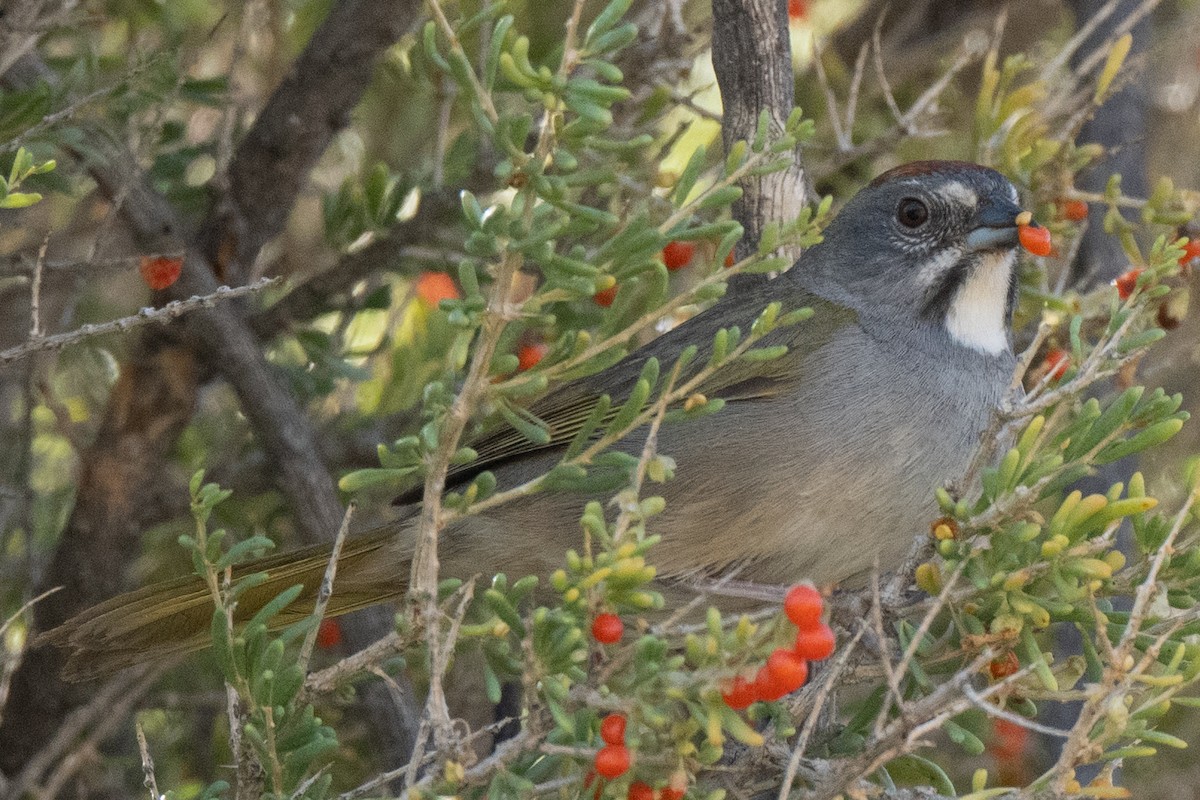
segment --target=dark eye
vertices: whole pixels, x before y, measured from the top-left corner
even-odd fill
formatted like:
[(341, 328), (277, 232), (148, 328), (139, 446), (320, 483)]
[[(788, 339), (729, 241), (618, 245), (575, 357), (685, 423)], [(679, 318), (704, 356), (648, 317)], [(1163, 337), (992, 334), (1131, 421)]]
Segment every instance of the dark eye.
[(914, 198), (904, 198), (897, 207), (897, 220), (907, 228), (918, 228), (928, 220), (929, 214), (927, 206), (921, 200)]

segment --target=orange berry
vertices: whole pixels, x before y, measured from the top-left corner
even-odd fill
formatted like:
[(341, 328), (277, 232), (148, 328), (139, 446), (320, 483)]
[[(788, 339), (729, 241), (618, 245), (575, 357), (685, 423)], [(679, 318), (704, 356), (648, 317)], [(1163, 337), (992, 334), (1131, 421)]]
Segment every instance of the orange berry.
[(1088, 206), (1086, 202), (1076, 199), (1067, 199), (1059, 201), (1059, 208), (1064, 218), (1070, 221), (1077, 222), (1081, 221), (1087, 218), (1088, 214)]
[(609, 307), (613, 304), (619, 287), (615, 284), (609, 288), (598, 292), (593, 295), (593, 301), (602, 307)]
[(600, 737), (606, 744), (613, 745), (619, 745), (624, 744), (626, 727), (627, 722), (624, 715), (617, 713), (607, 715), (601, 722), (600, 729)]
[(427, 271), (421, 273), (416, 282), (415, 290), (417, 295), (424, 304), (431, 308), (437, 308), (442, 300), (452, 300), (460, 298), (459, 290), (451, 277), (444, 273)]
[(521, 347), (518, 351), (518, 371), (524, 371), (530, 369), (539, 363), (549, 350), (549, 345), (542, 343), (538, 343)]
[(1048, 229), (1035, 223), (1018, 226), (1018, 235), (1020, 243), (1031, 254), (1039, 256), (1047, 256), (1053, 251), (1051, 235)]
[(688, 790), (688, 774), (681, 769), (675, 771), (671, 776), (671, 780), (663, 787), (659, 791), (659, 797), (662, 800), (683, 800), (683, 796)]
[(655, 800), (655, 790), (646, 783), (639, 781), (634, 781), (629, 787), (627, 795), (627, 800)]
[(767, 661), (766, 667), (772, 678), (786, 694), (799, 689), (806, 682), (808, 674), (808, 668), (806, 660), (790, 649), (779, 648), (773, 652)]
[(316, 641), (317, 646), (323, 649), (327, 649), (335, 647), (342, 641), (342, 634), (340, 629), (340, 625), (336, 619), (328, 618), (322, 620), (319, 625)]
[(753, 686), (757, 700), (770, 702), (777, 700), (788, 694), (788, 688), (774, 677), (765, 665), (756, 674)]
[(671, 241), (663, 249), (661, 255), (666, 268), (671, 271), (680, 269), (691, 263), (695, 252), (695, 244), (691, 242)]
[(144, 282), (152, 289), (156, 291), (163, 290), (174, 284), (181, 274), (183, 263), (183, 258), (176, 258), (143, 256), (140, 261), (139, 271)]
[(1043, 362), (1047, 372), (1055, 380), (1061, 379), (1070, 366), (1070, 355), (1060, 348), (1052, 348), (1044, 355)]
[(1184, 252), (1179, 261), (1180, 266), (1185, 266), (1193, 260), (1200, 257), (1200, 239), (1190, 239), (1183, 247)]
[(1019, 670), (1020, 666), (1018, 658), (1014, 652), (1010, 650), (1004, 654), (992, 660), (989, 665), (989, 670), (991, 677), (995, 680), (999, 680), (1014, 674)]
[(733, 267), (736, 262), (735, 260), (734, 251), (730, 250), (724, 260), (724, 267), (729, 268)]
[(995, 758), (1000, 762), (1014, 761), (1022, 756), (1026, 748), (1029, 732), (1025, 727), (1005, 719), (995, 718), (993, 722), (993, 730), (994, 736), (990, 749)]
[(1127, 271), (1118, 277), (1112, 282), (1117, 289), (1120, 300), (1126, 300), (1133, 294), (1140, 276), (1145, 270), (1136, 267)]
[(804, 659), (818, 661), (828, 658), (834, 651), (836, 642), (834, 634), (829, 625), (821, 624), (810, 630), (800, 630), (795, 641), (794, 650), (797, 656)]
[(808, 16), (808, 4), (807, 0), (789, 0), (788, 5), (788, 11), (789, 19), (795, 20), (806, 19)]
[(600, 613), (595, 619), (592, 626), (592, 635), (595, 640), (604, 644), (613, 644), (620, 641), (623, 635), (624, 626), (622, 620), (617, 615), (610, 613)]
[(594, 764), (595, 771), (602, 777), (610, 779), (617, 778), (628, 770), (632, 761), (631, 752), (623, 745), (608, 745), (598, 751), (595, 757)]
[(756, 692), (753, 684), (745, 680), (741, 675), (734, 677), (722, 692), (722, 698), (726, 705), (735, 710), (743, 710), (756, 701)]
[(784, 604), (785, 615), (801, 630), (811, 630), (820, 625), (823, 611), (823, 599), (819, 592), (812, 586), (807, 584), (798, 584), (790, 589), (785, 597)]

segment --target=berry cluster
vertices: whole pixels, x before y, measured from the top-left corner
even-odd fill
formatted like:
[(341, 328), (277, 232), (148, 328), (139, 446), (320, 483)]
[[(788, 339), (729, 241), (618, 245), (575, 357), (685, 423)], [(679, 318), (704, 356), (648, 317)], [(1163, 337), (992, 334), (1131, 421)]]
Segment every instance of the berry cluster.
[(739, 711), (758, 701), (775, 701), (803, 686), (808, 677), (808, 661), (824, 660), (834, 652), (835, 638), (831, 628), (821, 621), (824, 609), (822, 596), (813, 586), (803, 584), (792, 587), (787, 594), (784, 603), (784, 610), (789, 619), (799, 630), (792, 649), (778, 648), (770, 656), (751, 681), (740, 675), (734, 677), (722, 692), (722, 698), (729, 707)]
[[(594, 774), (610, 780), (620, 777), (628, 771), (633, 761), (632, 755), (626, 744), (625, 738), (627, 719), (623, 714), (614, 713), (607, 715), (600, 723), (600, 738), (605, 744), (597, 753), (594, 760)], [(685, 793), (686, 779), (678, 780), (674, 776), (668, 785), (657, 789), (642, 781), (635, 781), (630, 784), (627, 796), (629, 800), (681, 800)], [(585, 782), (585, 786), (591, 785), (592, 775)]]

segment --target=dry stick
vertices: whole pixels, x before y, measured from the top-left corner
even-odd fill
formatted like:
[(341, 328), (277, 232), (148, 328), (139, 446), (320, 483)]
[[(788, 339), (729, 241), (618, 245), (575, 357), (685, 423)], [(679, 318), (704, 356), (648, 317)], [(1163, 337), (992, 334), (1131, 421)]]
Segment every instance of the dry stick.
[[(501, 259), (485, 315), (464, 384), (441, 423), (437, 447), (429, 458), (416, 546), (411, 567), (410, 596), (419, 603), (429, 638), (430, 658), (435, 664), (447, 658), (442, 655), (444, 644), (438, 632), (439, 606), (437, 600), (437, 585), (439, 574), (438, 537), (445, 524), (441, 501), (451, 460), (468, 423), (488, 389), (487, 374), (501, 335), (514, 311), (511, 307), (512, 279), (523, 263), (522, 253), (510, 251)], [(433, 725), (435, 745), (439, 750), (448, 743), (450, 725), (449, 712), (439, 671), (435, 668), (431, 673), (425, 716)], [(563, 56), (556, 74), (563, 80), (575, 69), (579, 56), (576, 47), (576, 35), (585, 0), (577, 0), (567, 23)], [(546, 108), (532, 159), (540, 161), (549, 155), (554, 139), (553, 110)], [(496, 109), (472, 68), (466, 68), (468, 80), (485, 115), (494, 123), (499, 119)], [(427, 1), (440, 29), (456, 51), (465, 56), (462, 45), (437, 0)], [(527, 225), (532, 221), (534, 203), (527, 202), (523, 219)], [(419, 757), (425, 743), (421, 737), (416, 753)], [(415, 768), (410, 774), (409, 786), (415, 776)]]
[(136, 314), (102, 323), (84, 325), (72, 331), (50, 335), (28, 341), (0, 352), (0, 366), (20, 360), (38, 352), (61, 349), (97, 336), (126, 331), (152, 323), (166, 323), (191, 311), (203, 308), (211, 308), (220, 302), (256, 293), (279, 282), (281, 278), (267, 278), (255, 283), (237, 287), (222, 286), (212, 293), (171, 302), (157, 308), (144, 308)]
[(1042, 69), (1040, 79), (1046, 81), (1053, 80), (1066, 64), (1069, 59), (1083, 43), (1116, 9), (1121, 0), (1110, 0), (1106, 4), (1096, 11), (1077, 31), (1060, 50)]
[(886, 7), (884, 12), (879, 15), (873, 30), (871, 40), (876, 77), (879, 82), (886, 102), (902, 132), (911, 135), (914, 131), (910, 121), (900, 110), (886, 75), (883, 60), (881, 38), (882, 27), (886, 13)]
[(29, 340), (39, 340), (42, 336), (40, 313), (40, 297), (43, 272), (50, 235), (47, 232), (37, 253), (31, 284), (30, 303), (30, 318), (31, 322)]
[[(969, 684), (963, 687), (963, 694), (990, 717), (1001, 719), (1031, 731), (1058, 738), (1067, 738), (1071, 735), (1071, 731), (1053, 727), (1042, 724), (1005, 709), (1001, 706), (994, 703), (986, 702)], [(1025, 675), (1032, 674), (1032, 667), (1028, 667), (1021, 671)]]
[(307, 677), (298, 697), (298, 702), (309, 702), (318, 696), (335, 691), (354, 678), (402, 652), (420, 639), (421, 632), (419, 628), (402, 636), (394, 631), (382, 639), (325, 669), (311, 674)]
[(290, 796), (290, 800), (296, 800), (303, 797), (309, 788), (327, 772), (332, 765), (330, 764), (325, 764), (312, 775), (300, 784), (297, 787)]
[[(906, 706), (902, 715), (891, 722), (881, 734), (873, 736), (860, 756), (849, 760), (829, 776), (808, 795), (809, 800), (830, 800), (846, 792), (851, 785), (872, 774), (892, 759), (920, 748), (923, 744), (922, 737), (939, 729), (946, 721), (971, 707), (974, 702), (963, 696), (953, 698), (996, 654), (988, 647), (964, 669), (959, 671), (950, 681), (940, 686), (927, 696)], [(976, 696), (986, 699), (1009, 687), (1017, 679), (1018, 673), (990, 686)]]
[(114, 711), (118, 704), (118, 698), (136, 693), (135, 686), (149, 674), (149, 669), (139, 668), (122, 673), (102, 685), (88, 704), (73, 711), (58, 729), (54, 737), (35, 755), (31, 758), (9, 786), (8, 798), (19, 798), (38, 781), (42, 774), (53, 764), (61, 762), (70, 745), (95, 721), (104, 716), (117, 717)]
[(828, 115), (839, 150), (844, 152), (852, 148), (852, 142), (842, 126), (836, 97), (827, 77), (823, 64), (822, 53), (817, 37), (813, 33), (812, 44), (814, 51), (813, 63), (815, 67), (818, 82), (823, 92), (826, 102)]
[(889, 697), (884, 700), (874, 721), (874, 736), (879, 738), (887, 721), (887, 716), (891, 706), (890, 699), (894, 698), (897, 708), (904, 709), (904, 699), (899, 682), (899, 677), (891, 664), (890, 649), (891, 641), (884, 628), (880, 593), (878, 559), (871, 575), (871, 603), (869, 621), (876, 636), (879, 653), (879, 660), (889, 692)]
[(796, 777), (808, 743), (815, 730), (818, 719), (825, 703), (834, 690), (837, 681), (849, 663), (851, 655), (868, 628), (865, 622), (859, 625), (853, 638), (842, 647), (837, 660), (831, 666), (820, 689), (814, 698), (812, 705), (788, 762), (778, 796), (778, 800), (787, 800)]
[(144, 776), (143, 784), (149, 791), (151, 800), (160, 800), (161, 796), (156, 781), (154, 763), (150, 753), (146, 738), (140, 721), (135, 721), (135, 730)]
[[(1045, 777), (1061, 789), (1069, 779), (1074, 768), (1090, 745), (1089, 736), (1096, 723), (1104, 714), (1113, 697), (1124, 694), (1131, 680), (1152, 663), (1170, 631), (1153, 647), (1148, 650), (1141, 663), (1126, 671), (1123, 664), (1132, 656), (1137, 636), (1144, 622), (1154, 595), (1157, 591), (1157, 575), (1173, 549), (1173, 542), (1180, 532), (1200, 492), (1193, 491), (1182, 505), (1167, 536), (1157, 550), (1146, 577), (1138, 588), (1126, 627), (1120, 643), (1111, 654), (1111, 664), (1101, 684), (1095, 687), (1086, 701), (1056, 762)], [(1102, 641), (1107, 639), (1102, 627), (1098, 626)]]
[[(140, 668), (132, 670), (120, 687), (116, 696), (110, 696), (107, 703), (92, 703), (97, 706), (95, 717), (100, 720), (89, 735), (76, 747), (57, 761), (55, 769), (40, 787), (31, 787), (30, 791), (45, 798), (60, 797), (63, 785), (91, 759), (93, 750), (97, 744), (105, 739), (122, 724), (132, 708), (150, 689), (159, 676), (173, 665), (167, 664), (152, 668)], [(11, 797), (19, 797), (19, 794), (13, 793)]]
[(1106, 59), (1111, 48), (1112, 43), (1131, 30), (1143, 18), (1151, 12), (1160, 4), (1161, 0), (1144, 0), (1139, 6), (1127, 15), (1113, 30), (1108, 39), (1080, 63), (1076, 70), (1076, 74), (1085, 74), (1089, 72)]
[(356, 501), (351, 501), (348, 505), (335, 539), (328, 563), (316, 600), (312, 614), (318, 621), (318, 625), (314, 625), (306, 636), (301, 649), (298, 662), (302, 672), (307, 673), (308, 667), (320, 628), (319, 622), (323, 620), (328, 603), (333, 591), (333, 586), (337, 569), (337, 565), (356, 507)]
[(931, 627), (935, 619), (950, 598), (953, 588), (965, 570), (967, 560), (963, 559), (946, 581), (945, 585), (925, 614), (909, 644), (905, 650), (896, 669), (897, 675), (903, 679), (921, 643)]
[(845, 128), (847, 135), (847, 141), (852, 144), (854, 127), (859, 99), (859, 94), (863, 78), (865, 74), (866, 63), (871, 47), (870, 42), (863, 42), (855, 63), (855, 67), (850, 86), (847, 102)]
[[(38, 602), (55, 593), (65, 588), (61, 586), (56, 586), (27, 601), (0, 625), (0, 638), (10, 625), (26, 611)], [(0, 702), (0, 712), (4, 707)]]

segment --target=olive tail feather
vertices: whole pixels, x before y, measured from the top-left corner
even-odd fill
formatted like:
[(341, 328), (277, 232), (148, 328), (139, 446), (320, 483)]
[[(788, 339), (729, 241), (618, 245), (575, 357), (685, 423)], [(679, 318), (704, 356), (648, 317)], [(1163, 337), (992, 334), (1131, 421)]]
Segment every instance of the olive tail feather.
[[(104, 677), (127, 667), (203, 649), (210, 643), (210, 628), (215, 605), (205, 582), (197, 576), (186, 576), (125, 593), (88, 609), (37, 638), (35, 645), (50, 644), (69, 650), (63, 675), (67, 680), (81, 681)], [(246, 622), (276, 596), (296, 585), (304, 587), (296, 599), (272, 620), (272, 627), (283, 627), (311, 614), (332, 553), (332, 544), (323, 544), (242, 564), (234, 570), (234, 579), (263, 571), (268, 579), (240, 594), (235, 609), (235, 624)], [(338, 561), (337, 579), (324, 616), (333, 617), (397, 598), (404, 593), (404, 581), (395, 577), (387, 581), (366, 579), (379, 571), (379, 559), (388, 557), (379, 551), (395, 538), (395, 529), (385, 528), (347, 539)], [(398, 564), (393, 576), (401, 573)]]

